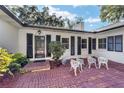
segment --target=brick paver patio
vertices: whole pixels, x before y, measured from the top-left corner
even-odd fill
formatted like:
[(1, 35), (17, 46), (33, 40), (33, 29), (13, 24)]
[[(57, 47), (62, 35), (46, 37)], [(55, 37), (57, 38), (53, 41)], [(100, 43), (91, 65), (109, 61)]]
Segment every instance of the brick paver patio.
[[(100, 88), (107, 87), (107, 88), (111, 87), (115, 87), (119, 88), (124, 87), (124, 64), (120, 64), (112, 62), (109, 62), (109, 70), (107, 70), (104, 68), (99, 69), (95, 69), (95, 67), (93, 67), (90, 69), (89, 69), (86, 67), (85, 66), (83, 72), (77, 74), (79, 75), (76, 78), (73, 74), (73, 72), (69, 72), (70, 67), (69, 65), (65, 66), (61, 66), (54, 69), (50, 70), (39, 71), (31, 72), (21, 75), (17, 78), (12, 79), (11, 81), (5, 82), (0, 84), (0, 87), (11, 88), (94, 88), (98, 87)], [(41, 63), (33, 63), (27, 66), (28, 69), (31, 66), (39, 67), (40, 64), (43, 64)]]

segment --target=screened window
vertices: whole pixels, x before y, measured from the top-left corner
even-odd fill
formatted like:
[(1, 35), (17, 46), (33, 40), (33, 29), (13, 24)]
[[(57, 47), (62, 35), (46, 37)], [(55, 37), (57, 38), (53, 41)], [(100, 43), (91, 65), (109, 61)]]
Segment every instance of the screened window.
[(123, 50), (122, 48), (123, 44), (122, 41), (123, 43), (122, 39), (123, 41), (123, 36), (121, 35), (117, 35), (119, 36), (115, 36), (115, 51), (120, 52), (124, 51)]
[(82, 39), (82, 48), (87, 48), (87, 39)]
[(102, 38), (98, 40), (98, 48), (101, 49), (106, 49), (106, 38)]
[(92, 39), (92, 49), (96, 50), (96, 39)]
[(69, 49), (69, 38), (62, 38), (62, 45), (67, 49)]
[(56, 35), (56, 41), (60, 42), (61, 40), (61, 36), (60, 35)]
[(110, 36), (109, 38), (108, 36), (108, 51), (114, 51), (114, 36)]

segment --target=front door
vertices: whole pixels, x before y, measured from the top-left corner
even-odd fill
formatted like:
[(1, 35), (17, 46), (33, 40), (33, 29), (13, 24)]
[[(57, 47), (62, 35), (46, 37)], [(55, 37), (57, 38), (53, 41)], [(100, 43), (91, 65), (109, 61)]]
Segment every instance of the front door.
[(44, 58), (45, 56), (45, 36), (35, 36), (35, 58)]

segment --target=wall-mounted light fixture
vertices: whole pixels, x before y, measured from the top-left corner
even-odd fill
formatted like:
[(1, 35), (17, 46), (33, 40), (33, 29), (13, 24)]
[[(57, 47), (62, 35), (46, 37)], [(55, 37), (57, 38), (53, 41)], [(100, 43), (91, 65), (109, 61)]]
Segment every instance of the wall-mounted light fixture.
[(41, 30), (39, 30), (36, 32), (40, 35), (41, 34)]

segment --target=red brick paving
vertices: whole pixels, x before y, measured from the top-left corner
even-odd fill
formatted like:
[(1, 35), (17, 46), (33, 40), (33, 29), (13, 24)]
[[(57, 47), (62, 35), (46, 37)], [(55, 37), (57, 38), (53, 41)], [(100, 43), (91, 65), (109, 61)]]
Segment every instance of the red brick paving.
[[(78, 75), (76, 78), (73, 73), (74, 72), (69, 72), (70, 67), (69, 65), (65, 66), (61, 66), (53, 69), (51, 70), (44, 71), (32, 72), (27, 73), (16, 77), (12, 80), (7, 82), (1, 83), (0, 82), (0, 87), (9, 88), (105, 88), (103, 87), (108, 88), (112, 87), (119, 88), (124, 87), (124, 64), (120, 64), (112, 62), (109, 62), (109, 70), (107, 70), (104, 68), (99, 69), (95, 69), (95, 67), (93, 67), (90, 69), (89, 69), (86, 67), (84, 67), (84, 71), (82, 73), (78, 73)], [(29, 65), (28, 64), (27, 68), (34, 66), (36, 69), (37, 65), (39, 68), (39, 64), (43, 64), (41, 63), (33, 63)]]
[(42, 69), (46, 70), (44, 69), (49, 70), (50, 70), (50, 66), (48, 61), (44, 62), (40, 62), (27, 64), (24, 68), (25, 69), (28, 71), (40, 70), (44, 70)]

